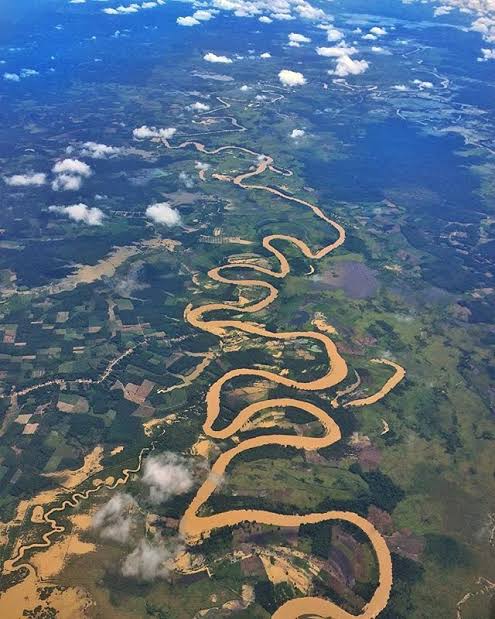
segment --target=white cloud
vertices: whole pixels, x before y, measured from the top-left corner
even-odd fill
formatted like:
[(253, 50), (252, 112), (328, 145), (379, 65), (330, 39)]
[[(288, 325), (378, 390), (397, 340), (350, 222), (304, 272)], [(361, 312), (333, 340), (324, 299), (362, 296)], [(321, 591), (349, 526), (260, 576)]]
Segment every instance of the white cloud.
[(83, 180), (81, 176), (74, 175), (70, 174), (58, 174), (52, 182), (51, 186), (54, 191), (77, 191), (81, 188)]
[(362, 37), (363, 41), (364, 40), (376, 41), (378, 37), (377, 36), (370, 33), (367, 34)]
[(408, 90), (408, 88), (406, 85), (402, 84), (392, 85), (392, 89), (400, 92), (404, 92)]
[(64, 173), (78, 175), (82, 177), (88, 177), (92, 175), (92, 171), (89, 165), (77, 159), (68, 158), (63, 160), (59, 161), (53, 166), (52, 171), (56, 174), (62, 174)]
[(178, 455), (171, 452), (167, 452), (157, 455), (149, 456), (145, 461), (143, 467), (142, 482), (149, 487), (150, 497), (151, 502), (157, 504), (162, 502), (173, 496), (184, 494), (193, 488), (194, 481), (190, 466), (186, 459)]
[(196, 20), (203, 21), (207, 21), (213, 18), (214, 16), (212, 12), (208, 10), (197, 10), (193, 15), (193, 16)]
[(55, 178), (52, 182), (51, 186), (54, 191), (78, 191), (82, 185), (83, 178), (88, 178), (93, 173), (89, 165), (77, 159), (67, 158), (66, 159), (59, 161), (53, 166), (52, 171), (55, 174)]
[(264, 59), (268, 59), (271, 58), (271, 54), (269, 52), (265, 52), (261, 54), (260, 53), (260, 58)]
[(301, 129), (293, 129), (289, 137), (295, 140), (304, 136), (305, 136), (305, 131)]
[(179, 180), (184, 184), (186, 188), (190, 189), (194, 187), (194, 182), (191, 176), (184, 171), (181, 171), (179, 175)]
[(330, 42), (335, 42), (341, 40), (344, 36), (342, 32), (337, 29), (332, 27), (327, 30), (327, 40)]
[(90, 141), (82, 144), (80, 152), (81, 156), (97, 159), (102, 159), (108, 157), (117, 155), (123, 152), (121, 148), (111, 146), (100, 143)]
[(126, 493), (119, 493), (115, 495), (94, 514), (91, 525), (93, 529), (97, 530), (102, 538), (124, 543), (128, 541), (134, 524), (133, 513), (137, 507), (137, 503), (132, 496)]
[(200, 102), (196, 102), (188, 106), (188, 109), (195, 111), (203, 112), (206, 111), (210, 110), (210, 106), (207, 104)]
[(290, 33), (288, 36), (290, 42), (299, 43), (310, 43), (311, 39), (308, 37), (304, 35), (297, 33)]
[(433, 13), (435, 17), (445, 15), (449, 13), (453, 10), (453, 6), (449, 6), (441, 5), (441, 6), (436, 8)]
[(481, 50), (482, 56), (477, 59), (480, 62), (484, 62), (490, 60), (495, 60), (495, 48), (490, 49), (486, 48), (482, 48)]
[(296, 18), (289, 13), (282, 12), (278, 12), (280, 13), (272, 13), (271, 16), (274, 20), (283, 21), (288, 21), (293, 20)]
[(9, 177), (8, 176), (4, 177), (5, 183), (10, 186), (40, 186), (45, 184), (47, 180), (46, 178), (46, 174), (42, 173), (26, 173), (24, 174), (16, 174)]
[(368, 62), (364, 60), (355, 60), (345, 54), (338, 57), (335, 70), (328, 73), (336, 75), (339, 77), (345, 77), (349, 75), (357, 75), (361, 74), (367, 70), (369, 66)]
[(174, 566), (174, 559), (179, 549), (177, 545), (172, 549), (166, 547), (160, 540), (156, 539), (150, 542), (143, 538), (134, 550), (127, 556), (122, 565), (122, 574), (127, 577), (132, 577), (140, 580), (149, 582), (159, 578), (166, 578), (172, 570)]
[(138, 12), (142, 10), (151, 9), (161, 5), (165, 4), (165, 0), (153, 0), (151, 1), (147, 1), (140, 3), (134, 3), (127, 5), (120, 5), (116, 7), (109, 7), (102, 9), (102, 12), (109, 15), (124, 15), (133, 14)]
[(176, 128), (163, 128), (149, 127), (145, 125), (140, 127), (133, 130), (133, 137), (137, 139), (149, 139), (158, 138), (167, 140), (171, 138), (176, 132)]
[[(239, 17), (257, 17), (263, 23), (271, 23), (266, 20), (293, 20), (297, 17), (311, 21), (327, 20), (328, 17), (323, 10), (312, 6), (307, 0), (212, 0), (212, 5), (218, 9), (232, 12), (233, 15)], [(269, 13), (270, 17), (266, 17), (265, 13)]]
[(353, 47), (348, 47), (344, 45), (337, 45), (339, 46), (325, 47), (317, 47), (316, 50), (317, 54), (324, 57), (332, 57), (337, 58), (341, 56), (346, 55), (350, 56), (357, 53), (357, 49)]
[(25, 78), (37, 76), (39, 75), (39, 72), (36, 70), (28, 68), (22, 68), (20, 72), (20, 76), (21, 78)]
[(74, 221), (80, 223), (84, 223), (91, 226), (97, 226), (102, 225), (102, 221), (104, 217), (103, 212), (97, 207), (89, 208), (86, 204), (80, 203), (68, 206), (50, 206), (48, 211), (59, 213), (67, 216)]
[(306, 79), (302, 73), (286, 69), (284, 69), (279, 72), (278, 76), (281, 83), (285, 86), (293, 87), (296, 86), (300, 86), (306, 84)]
[(37, 76), (40, 74), (37, 70), (29, 68), (24, 68), (18, 73), (5, 72), (3, 75), (3, 79), (7, 81), (19, 82), (23, 79)]
[(218, 63), (229, 64), (233, 62), (232, 59), (231, 59), (224, 55), (217, 55), (211, 52), (204, 54), (203, 58), (205, 61), (213, 63)]
[(171, 207), (169, 204), (164, 202), (165, 203), (155, 203), (147, 207), (146, 212), (146, 216), (157, 224), (162, 224), (170, 227), (181, 224), (181, 218), (179, 212)]
[(298, 14), (299, 12), (299, 16), (305, 19), (312, 21), (318, 20), (327, 18), (325, 12), (321, 9), (316, 8), (312, 6), (307, 2), (301, 2), (295, 5), (295, 10)]
[(187, 16), (183, 17), (178, 17), (176, 21), (177, 25), (183, 26), (190, 27), (201, 24), (199, 20), (191, 16)]
[(418, 79), (414, 79), (412, 83), (415, 85), (417, 85), (420, 90), (431, 89), (433, 89), (434, 86), (432, 82), (428, 81), (423, 81)]
[(383, 36), (387, 34), (387, 30), (381, 27), (375, 26), (371, 28), (369, 32), (374, 35), (377, 36)]
[(240, 89), (242, 92), (246, 92), (252, 89), (251, 88), (251, 87), (245, 84), (241, 86)]
[(270, 17), (266, 16), (262, 16), (260, 17), (259, 18), (259, 22), (263, 23), (268, 24), (272, 23), (273, 21)]

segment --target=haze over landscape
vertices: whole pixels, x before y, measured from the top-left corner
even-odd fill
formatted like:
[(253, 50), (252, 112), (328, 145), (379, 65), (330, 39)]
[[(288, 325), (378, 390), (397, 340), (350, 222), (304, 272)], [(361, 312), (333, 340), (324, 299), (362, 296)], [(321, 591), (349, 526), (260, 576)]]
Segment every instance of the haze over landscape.
[(495, 1), (489, 0), (151, 0), (3, 0), (0, 15), (0, 616), (9, 619), (149, 618), (325, 619), (491, 619), (495, 616), (494, 389), (495, 299)]

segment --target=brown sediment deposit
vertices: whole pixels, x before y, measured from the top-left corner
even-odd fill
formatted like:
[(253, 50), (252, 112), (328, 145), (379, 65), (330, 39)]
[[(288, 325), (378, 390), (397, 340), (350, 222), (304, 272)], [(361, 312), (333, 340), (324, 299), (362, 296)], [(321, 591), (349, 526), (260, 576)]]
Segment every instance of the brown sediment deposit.
[[(23, 568), (27, 570), (29, 575), (34, 574), (33, 566), (29, 563), (20, 563), (26, 554), (48, 549), (55, 544), (54, 535), (65, 535), (66, 528), (55, 520), (55, 516), (77, 507), (95, 493), (100, 492), (102, 488), (112, 490), (127, 483), (132, 476), (141, 470), (143, 459), (145, 454), (154, 450), (156, 445), (154, 440), (149, 447), (145, 447), (140, 451), (135, 468), (124, 468), (119, 478), (109, 477), (101, 483), (86, 490), (72, 493), (68, 499), (64, 499), (58, 504), (43, 513), (41, 523), (49, 525), (49, 530), (41, 535), (41, 541), (25, 544), (18, 540), (12, 557), (3, 562), (3, 574), (9, 574)], [(46, 491), (38, 495), (30, 501), (24, 501), (20, 511), (18, 508), (17, 518), (19, 521), (19, 515), (22, 511), (22, 517), (19, 522), (22, 523), (26, 512), (33, 502), (46, 504), (55, 502), (59, 497), (62, 489), (55, 491)], [(10, 588), (7, 592), (0, 595), (0, 609), (3, 608), (6, 593), (10, 593)], [(88, 522), (76, 519), (71, 523), (82, 527), (82, 522)]]
[[(57, 618), (73, 619), (87, 616), (86, 612), (92, 605), (92, 601), (86, 592), (81, 587), (60, 587), (50, 584), (53, 578), (62, 571), (68, 559), (72, 556), (85, 554), (97, 550), (94, 544), (85, 542), (80, 539), (80, 533), (91, 528), (91, 514), (74, 514), (70, 519), (72, 526), (71, 534), (63, 537), (52, 544), (45, 550), (34, 555), (31, 560), (31, 564), (25, 566), (29, 570), (26, 578), (0, 595), (0, 609), (5, 617), (22, 617), (24, 612), (39, 607), (47, 606), (55, 609)], [(43, 510), (42, 506), (36, 506), (33, 512), (32, 522), (39, 522), (39, 516), (43, 517)], [(36, 520), (33, 519), (36, 512)]]
[(2, 616), (10, 618), (25, 616), (25, 611), (32, 611), (36, 608), (43, 609), (53, 608), (56, 612), (57, 619), (82, 619), (88, 616), (87, 611), (93, 604), (91, 599), (86, 591), (80, 587), (52, 587), (48, 596), (45, 592), (42, 599), (41, 590), (47, 591), (47, 587), (37, 578), (32, 567), (27, 577), (1, 594), (0, 599), (0, 605)]
[(115, 274), (116, 269), (131, 257), (139, 252), (138, 246), (127, 246), (121, 247), (114, 250), (106, 257), (98, 262), (94, 265), (83, 265), (79, 266), (75, 273), (65, 278), (63, 285), (64, 289), (70, 289), (81, 283), (92, 283), (100, 279), (104, 276), (110, 277)]
[(66, 489), (71, 489), (81, 484), (87, 478), (103, 469), (101, 462), (103, 455), (103, 447), (98, 444), (90, 453), (85, 456), (83, 466), (76, 470), (67, 469), (62, 471), (57, 471), (53, 473), (46, 473), (42, 476), (54, 479)]

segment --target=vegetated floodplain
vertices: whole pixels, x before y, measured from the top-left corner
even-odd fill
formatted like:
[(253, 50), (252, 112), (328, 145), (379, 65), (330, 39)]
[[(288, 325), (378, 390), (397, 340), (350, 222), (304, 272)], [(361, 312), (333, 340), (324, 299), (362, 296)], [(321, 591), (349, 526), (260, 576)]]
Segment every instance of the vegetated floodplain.
[[(8, 83), (0, 150), (6, 178), (23, 170), (44, 170), (48, 180), (42, 188), (14, 187), (1, 180), (0, 286), (1, 290), (0, 509), (3, 569), (0, 602), (8, 614), (184, 618), (235, 613), (238, 617), (438, 617), (488, 618), (493, 594), (492, 409), (493, 192), (488, 62), (478, 62), (480, 36), (457, 27), (467, 15), (432, 16), (430, 6), (370, 7), (356, 2), (336, 8), (335, 25), (357, 49), (349, 58), (367, 58), (368, 70), (342, 80), (329, 74), (337, 60), (314, 53), (317, 45), (333, 45), (315, 21), (273, 20), (271, 24), (220, 12), (191, 29), (175, 23), (185, 10), (174, 3), (111, 17), (95, 3), (74, 3), (57, 15), (60, 28), (42, 12), (34, 25), (41, 55), (48, 52), (55, 70)], [(145, 463), (164, 455), (193, 480), (184, 491), (156, 503), (151, 500)], [(53, 163), (69, 155), (86, 160), (93, 170), (76, 193), (51, 190)], [(102, 209), (102, 226), (85, 225), (49, 208), (81, 202)], [(124, 501), (119, 540), (94, 524), (115, 498)], [(169, 228), (148, 219), (147, 206), (166, 201), (180, 216), (180, 225)], [(149, 541), (160, 554), (159, 574), (148, 580), (135, 573)], [(9, 72), (33, 64), (24, 43), (1, 48)], [(283, 65), (305, 72), (304, 88), (282, 89), (276, 75)], [(131, 140), (132, 127), (176, 127), (171, 138)], [(88, 140), (106, 141), (120, 150), (99, 159), (82, 153)], [(203, 55), (221, 44), (233, 62), (207, 65)], [(61, 66), (48, 40), (55, 32), (67, 66)], [(286, 45), (291, 32), (304, 33), (312, 44)], [(363, 34), (374, 26), (382, 26), (375, 41)]]

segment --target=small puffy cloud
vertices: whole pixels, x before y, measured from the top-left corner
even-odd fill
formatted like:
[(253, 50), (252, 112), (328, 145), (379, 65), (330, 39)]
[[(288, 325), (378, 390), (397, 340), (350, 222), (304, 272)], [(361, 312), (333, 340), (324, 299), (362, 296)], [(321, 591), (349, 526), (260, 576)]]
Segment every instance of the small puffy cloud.
[(142, 482), (149, 487), (150, 497), (151, 502), (156, 504), (164, 501), (173, 496), (180, 495), (186, 493), (192, 489), (194, 482), (192, 471), (190, 466), (186, 459), (178, 455), (171, 452), (167, 452), (157, 455), (149, 456), (145, 461), (143, 467)]
[(330, 42), (335, 42), (341, 40), (344, 36), (342, 32), (335, 28), (332, 27), (327, 30), (327, 40)]
[(207, 162), (196, 161), (195, 164), (195, 169), (199, 170), (197, 171), (202, 171), (206, 172), (210, 167), (210, 164), (206, 163)]
[(271, 58), (271, 54), (269, 52), (265, 52), (261, 54), (260, 53), (260, 58), (264, 59), (268, 59)]
[(448, 14), (453, 10), (453, 6), (442, 5), (436, 8), (435, 9), (433, 14), (435, 18), (436, 17)]
[(283, 21), (288, 21), (293, 20), (296, 18), (289, 13), (283, 12), (275, 12), (277, 13), (272, 13), (271, 16), (274, 20)]
[(198, 10), (193, 14), (193, 18), (200, 21), (207, 21), (213, 18), (214, 16), (212, 12), (208, 10)]
[(137, 508), (137, 504), (133, 497), (126, 493), (120, 493), (115, 495), (94, 514), (91, 525), (93, 529), (97, 530), (99, 534), (102, 538), (124, 543), (128, 541), (134, 524), (133, 515), (133, 511)]
[(381, 27), (375, 26), (371, 28), (369, 32), (377, 37), (386, 35), (387, 33), (386, 29), (385, 29)]
[(231, 59), (224, 55), (217, 55), (211, 52), (204, 54), (203, 59), (208, 62), (215, 63), (230, 64), (234, 61)]
[(162, 203), (155, 203), (147, 207), (145, 214), (149, 219), (158, 224), (162, 224), (170, 227), (181, 224), (181, 218), (179, 212), (171, 207), (168, 203), (164, 202)]
[(245, 84), (241, 86), (240, 89), (242, 92), (246, 92), (252, 89), (251, 88), (251, 87)]
[(306, 84), (306, 79), (302, 73), (286, 69), (284, 69), (279, 72), (278, 76), (281, 83), (285, 86), (293, 87), (296, 86), (300, 86)]
[(210, 106), (207, 104), (200, 102), (196, 102), (188, 106), (188, 109), (195, 111), (203, 112), (206, 111), (210, 110)]
[(171, 138), (176, 132), (176, 128), (163, 128), (149, 127), (145, 125), (134, 129), (133, 132), (133, 137), (137, 139), (149, 139), (158, 138), (167, 140)]
[(346, 54), (338, 57), (335, 70), (328, 73), (336, 75), (339, 77), (345, 77), (349, 75), (358, 75), (364, 73), (368, 69), (369, 65), (368, 61), (362, 60), (355, 60)]
[(300, 138), (305, 136), (305, 131), (301, 129), (293, 129), (291, 133), (290, 134), (290, 138), (296, 140)]
[(77, 191), (81, 188), (83, 180), (81, 176), (69, 174), (58, 174), (52, 182), (51, 186), (54, 191)]
[(313, 21), (324, 19), (327, 17), (325, 13), (322, 9), (315, 8), (307, 2), (303, 1), (296, 4), (295, 11), (299, 14), (301, 18), (306, 19)]
[(434, 86), (432, 82), (428, 81), (423, 81), (418, 79), (414, 79), (412, 83), (417, 86), (420, 90), (424, 90), (433, 89)]
[(200, 24), (199, 20), (191, 16), (187, 16), (185, 17), (178, 17), (176, 21), (177, 24), (181, 26), (192, 27)]
[(111, 146), (100, 143), (90, 141), (82, 144), (80, 152), (81, 156), (97, 159), (102, 159), (108, 157), (117, 155), (123, 152), (121, 148)]
[(165, 0), (151, 0), (149, 1), (145, 1), (141, 3), (134, 3), (127, 5), (120, 5), (116, 7), (110, 7), (102, 9), (105, 14), (112, 15), (124, 15), (133, 14), (138, 12), (142, 10), (151, 9), (161, 5), (165, 4)]
[(3, 75), (3, 79), (7, 81), (19, 82), (21, 78), (20, 77), (18, 74), (14, 73), (5, 72)]
[(297, 33), (290, 33), (288, 36), (290, 42), (295, 43), (310, 43), (311, 39), (308, 37), (304, 35)]
[(269, 24), (273, 22), (273, 21), (270, 17), (266, 16), (262, 16), (260, 17), (259, 18), (259, 22), (266, 24)]
[(53, 166), (52, 171), (56, 174), (62, 174), (64, 173), (77, 175), (83, 177), (88, 177), (92, 175), (92, 171), (89, 165), (77, 159), (67, 158), (66, 159), (59, 161)]
[(7, 81), (19, 82), (23, 79), (33, 77), (39, 75), (39, 73), (37, 70), (29, 68), (22, 68), (19, 73), (13, 73), (7, 72), (3, 74), (3, 79)]
[(74, 221), (80, 223), (84, 223), (91, 226), (97, 226), (102, 225), (102, 222), (104, 215), (101, 209), (95, 207), (91, 208), (85, 204), (80, 203), (68, 206), (50, 206), (48, 210), (54, 212), (65, 215)]
[(404, 92), (408, 90), (408, 88), (406, 85), (402, 84), (392, 85), (392, 89), (400, 92)]
[(344, 45), (337, 45), (339, 46), (325, 47), (316, 47), (316, 53), (321, 56), (326, 57), (330, 57), (337, 58), (341, 56), (346, 55), (351, 56), (357, 53), (357, 49), (353, 47), (348, 47)]
[(115, 8), (105, 8), (101, 10), (108, 15), (121, 15), (126, 14), (135, 13), (139, 11), (140, 7), (137, 3), (132, 3), (134, 4), (123, 6), (125, 5), (121, 5)]
[(361, 38), (364, 40), (376, 41), (378, 37), (376, 35), (369, 33), (368, 33)]
[(22, 68), (20, 72), (20, 77), (23, 78), (33, 77), (39, 75), (39, 72), (36, 70), (28, 68)]
[(174, 559), (180, 547), (176, 544), (174, 548), (168, 548), (161, 541), (156, 539), (150, 542), (143, 538), (134, 550), (127, 556), (122, 565), (122, 574), (127, 577), (134, 578), (142, 581), (149, 582), (161, 578), (166, 578), (170, 573), (174, 566)]
[(184, 184), (186, 188), (190, 189), (194, 186), (194, 182), (191, 176), (184, 171), (181, 171), (179, 175), (179, 180)]
[(51, 185), (54, 191), (76, 191), (80, 189), (84, 178), (88, 178), (93, 173), (89, 165), (77, 159), (71, 158), (67, 158), (57, 162), (53, 167), (52, 172), (56, 175)]
[(481, 56), (477, 58), (478, 62), (485, 62), (489, 60), (495, 60), (495, 48), (490, 49), (486, 48), (482, 48), (481, 51)]
[(10, 186), (15, 186), (19, 187), (24, 186), (39, 186), (44, 185), (47, 181), (46, 174), (42, 173), (27, 173), (23, 174), (17, 174), (10, 176), (4, 177), (5, 183)]

